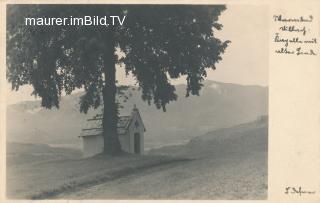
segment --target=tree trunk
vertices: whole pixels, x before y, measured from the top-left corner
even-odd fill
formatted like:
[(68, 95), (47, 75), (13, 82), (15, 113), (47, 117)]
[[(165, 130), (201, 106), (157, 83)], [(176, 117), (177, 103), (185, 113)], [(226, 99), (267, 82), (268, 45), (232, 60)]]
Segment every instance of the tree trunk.
[[(103, 92), (103, 100), (104, 104), (103, 117), (103, 122), (104, 144), (104, 152), (111, 155), (115, 155), (121, 153), (121, 148), (117, 132), (118, 114), (118, 110), (116, 102), (116, 80), (115, 57), (115, 48), (114, 44), (108, 44), (105, 52), (103, 57), (104, 63), (104, 72), (105, 82)], [(113, 40), (109, 40), (109, 42), (111, 41)]]

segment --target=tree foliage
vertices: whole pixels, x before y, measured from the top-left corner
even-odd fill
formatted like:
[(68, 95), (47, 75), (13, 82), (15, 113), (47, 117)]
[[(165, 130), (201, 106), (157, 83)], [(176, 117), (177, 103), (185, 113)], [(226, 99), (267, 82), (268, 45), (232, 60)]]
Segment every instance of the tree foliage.
[[(222, 25), (218, 23), (218, 18), (225, 7), (221, 5), (207, 6), (200, 6), (136, 5), (125, 6), (109, 5), (12, 5), (8, 7), (7, 28), (7, 62), (8, 66), (7, 77), (11, 83), (13, 89), (18, 90), (21, 85), (30, 84), (34, 89), (33, 94), (42, 98), (42, 105), (48, 108), (54, 106), (59, 107), (59, 98), (63, 90), (68, 94), (78, 88), (84, 88), (86, 93), (81, 99), (81, 110), (86, 112), (91, 107), (95, 108), (102, 104), (101, 95), (105, 83), (103, 75), (104, 62), (103, 56), (107, 48), (114, 46), (124, 52), (125, 57), (119, 58), (114, 54), (115, 63), (123, 63), (127, 73), (132, 73), (142, 91), (142, 99), (149, 103), (153, 102), (157, 107), (165, 109), (166, 104), (176, 99), (175, 88), (170, 82), (170, 78), (178, 78), (186, 75), (187, 85), (186, 95), (198, 95), (208, 68), (215, 68), (215, 64), (221, 60), (221, 55), (227, 46), (228, 41), (223, 42), (214, 37), (214, 32), (221, 29)], [(80, 17), (85, 15), (95, 16), (112, 15), (127, 16), (123, 26), (110, 27), (94, 26), (25, 26), (24, 17)]]

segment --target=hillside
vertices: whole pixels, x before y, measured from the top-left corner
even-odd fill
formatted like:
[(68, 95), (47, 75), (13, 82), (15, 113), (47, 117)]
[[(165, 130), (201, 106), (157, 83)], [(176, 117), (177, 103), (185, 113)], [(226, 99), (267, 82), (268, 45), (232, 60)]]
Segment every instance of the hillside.
[(102, 154), (87, 159), (81, 158), (81, 154), (79, 150), (50, 147), (50, 146), (42, 144), (7, 143), (7, 174), (6, 179), (7, 189), (7, 197), (10, 199), (44, 199), (53, 197), (65, 191), (75, 190), (77, 188), (86, 187), (97, 184), (134, 173), (139, 170), (143, 170), (168, 164), (189, 161), (188, 159), (170, 156), (162, 156), (154, 155), (142, 156), (129, 154), (125, 154), (116, 157), (112, 157)]
[(168, 166), (168, 165), (157, 167), (124, 177), (92, 186), (83, 188), (76, 191), (66, 191), (54, 198), (69, 199), (164, 199), (219, 200), (267, 200), (268, 183), (268, 125), (266, 118), (257, 121), (215, 131), (210, 132), (205, 135), (197, 137), (185, 145), (164, 147), (156, 150), (152, 150), (150, 154), (168, 154), (180, 157), (190, 158), (194, 161), (184, 162), (177, 164)]
[[(145, 137), (145, 148), (147, 149), (172, 144), (177, 144), (185, 142), (194, 137), (216, 129), (227, 127), (251, 121), (257, 118), (258, 116), (267, 114), (268, 88), (257, 86), (246, 86), (208, 81), (206, 81), (200, 97), (196, 96), (184, 97), (186, 85), (176, 85), (176, 91), (179, 97), (177, 101), (169, 104), (165, 113), (157, 109), (152, 105), (150, 106), (141, 100), (141, 95), (138, 89), (131, 86), (125, 93), (131, 97), (123, 104), (124, 108), (121, 110), (121, 114), (128, 114), (135, 103), (140, 111), (147, 129)], [(7, 141), (12, 142), (41, 143), (62, 147), (79, 147), (80, 141), (78, 137), (83, 127), (86, 123), (86, 119), (91, 117), (97, 113), (101, 113), (101, 108), (89, 111), (87, 115), (79, 113), (79, 97), (82, 93), (66, 96), (61, 99), (60, 109), (47, 110), (40, 107), (39, 101), (29, 101), (7, 106)]]
[(198, 159), (214, 155), (221, 155), (223, 159), (229, 153), (234, 153), (238, 152), (245, 153), (252, 153), (256, 151), (263, 152), (267, 152), (268, 142), (268, 116), (262, 116), (252, 122), (245, 123), (228, 128), (222, 128), (191, 139), (186, 145), (167, 146), (157, 149), (150, 150), (149, 154), (159, 154), (166, 155), (168, 154), (178, 156), (185, 156), (185, 157)]
[[(268, 127), (267, 116), (253, 122), (246, 123), (232, 127), (216, 130), (197, 137), (184, 145), (168, 146), (157, 149), (151, 150), (148, 155), (138, 156), (129, 154), (118, 157), (98, 156), (86, 159), (70, 158), (55, 160), (33, 161), (21, 163), (13, 157), (7, 165), (8, 174), (7, 179), (8, 186), (7, 190), (9, 198), (64, 199), (212, 199), (267, 199), (268, 143)], [(42, 155), (46, 156), (46, 149), (51, 154), (56, 150), (40, 145), (33, 145), (17, 144), (22, 150), (12, 150), (9, 154), (22, 154), (29, 155), (41, 151), (39, 155), (40, 160)], [(73, 151), (68, 150), (61, 153), (70, 157), (74, 155)], [(29, 150), (23, 150), (29, 146)]]
[(6, 161), (8, 165), (15, 164), (13, 165), (28, 164), (32, 164), (51, 161), (63, 160), (74, 159), (78, 159), (82, 157), (82, 154), (80, 150), (65, 148), (61, 148), (51, 147), (45, 144), (32, 144), (26, 143), (28, 144), (18, 143), (7, 143), (6, 157)]

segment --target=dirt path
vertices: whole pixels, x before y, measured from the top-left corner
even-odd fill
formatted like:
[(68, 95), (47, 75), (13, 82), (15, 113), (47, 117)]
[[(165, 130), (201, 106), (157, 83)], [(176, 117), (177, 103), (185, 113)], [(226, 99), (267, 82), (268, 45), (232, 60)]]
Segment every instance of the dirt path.
[(267, 167), (263, 157), (266, 154), (254, 154), (245, 159), (235, 159), (236, 155), (227, 159), (203, 159), (184, 163), (163, 165), (158, 167), (149, 169), (111, 181), (110, 181), (74, 192), (61, 194), (54, 198), (63, 199), (265, 199), (267, 195), (266, 190)]

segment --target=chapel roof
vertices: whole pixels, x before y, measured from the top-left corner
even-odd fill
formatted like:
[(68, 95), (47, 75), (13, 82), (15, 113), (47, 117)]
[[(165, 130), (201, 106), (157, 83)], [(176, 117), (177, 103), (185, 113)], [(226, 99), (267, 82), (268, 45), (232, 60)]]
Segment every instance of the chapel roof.
[[(86, 127), (87, 128), (82, 129), (82, 132), (80, 136), (78, 137), (84, 137), (101, 135), (103, 133), (102, 122), (102, 114), (98, 114), (92, 118), (87, 120), (88, 121)], [(118, 135), (124, 135), (127, 131), (132, 121), (134, 116), (133, 115), (135, 114), (130, 114), (132, 115), (127, 115), (119, 116), (118, 121), (117, 127), (117, 131)], [(133, 110), (133, 111), (137, 111), (139, 113), (137, 115), (140, 117), (141, 121), (142, 122), (138, 109), (135, 106)], [(143, 122), (142, 124), (143, 127), (145, 131), (145, 128)]]

